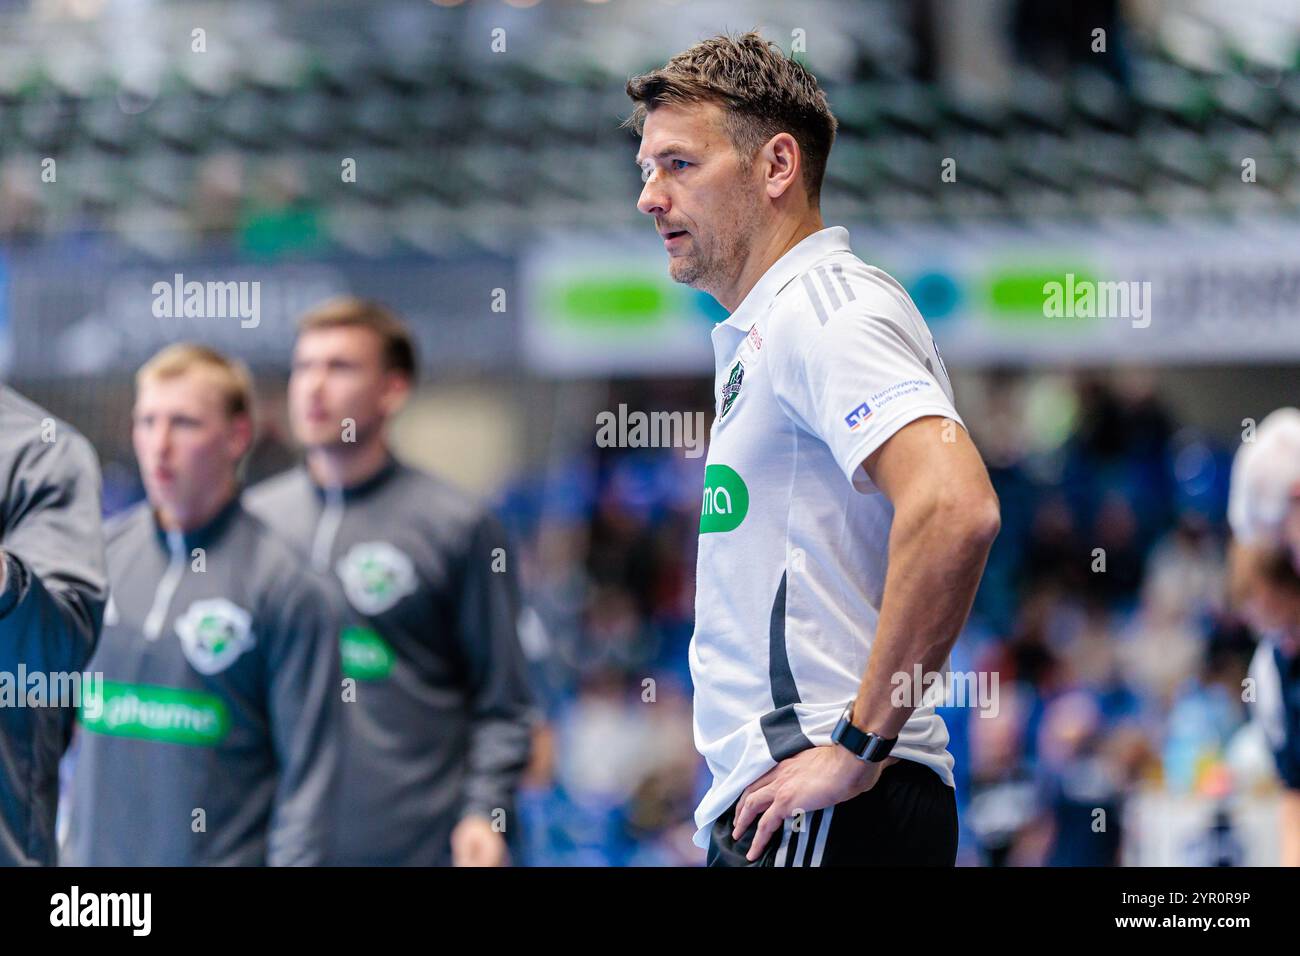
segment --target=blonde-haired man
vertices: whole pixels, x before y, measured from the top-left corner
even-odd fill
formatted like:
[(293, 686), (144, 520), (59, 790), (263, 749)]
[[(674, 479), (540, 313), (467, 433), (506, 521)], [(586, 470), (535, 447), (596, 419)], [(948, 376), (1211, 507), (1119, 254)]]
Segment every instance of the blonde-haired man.
[(138, 370), (132, 428), (134, 446), (148, 499), (111, 524), (106, 536), (110, 595), (103, 636), (89, 668), (103, 674), (102, 691), (80, 709), (81, 736), (71, 790), (65, 860), (78, 865), (308, 865), (326, 862), (337, 776), (340, 670), (338, 651), (339, 609), (326, 583), (302, 568), (297, 556), (239, 504), (239, 467), (253, 440), (250, 379), (243, 367), (203, 345), (177, 344), (165, 349)]

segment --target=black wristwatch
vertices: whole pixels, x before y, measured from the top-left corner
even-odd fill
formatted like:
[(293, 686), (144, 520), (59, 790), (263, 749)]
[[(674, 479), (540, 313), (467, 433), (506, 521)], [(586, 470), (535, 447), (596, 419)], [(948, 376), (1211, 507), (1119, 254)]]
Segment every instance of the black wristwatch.
[(851, 700), (831, 734), (832, 742), (846, 748), (859, 759), (868, 762), (881, 762), (889, 755), (898, 738), (885, 738), (877, 734), (863, 731), (851, 723), (853, 703)]

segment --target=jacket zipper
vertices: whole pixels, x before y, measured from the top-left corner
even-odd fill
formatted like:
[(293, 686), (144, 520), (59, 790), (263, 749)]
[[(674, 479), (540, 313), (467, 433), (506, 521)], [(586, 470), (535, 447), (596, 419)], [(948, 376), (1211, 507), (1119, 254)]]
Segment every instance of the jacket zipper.
[(178, 531), (167, 532), (167, 539), (171, 558), (168, 566), (158, 585), (151, 608), (145, 620), (143, 628), (146, 640), (156, 640), (161, 634), (172, 600), (184, 573), (185, 563), (185, 555), (183, 535)]
[(330, 487), (325, 490), (326, 503), (316, 530), (311, 551), (311, 562), (314, 569), (320, 572), (328, 572), (332, 547), (343, 517), (344, 507), (342, 488)]

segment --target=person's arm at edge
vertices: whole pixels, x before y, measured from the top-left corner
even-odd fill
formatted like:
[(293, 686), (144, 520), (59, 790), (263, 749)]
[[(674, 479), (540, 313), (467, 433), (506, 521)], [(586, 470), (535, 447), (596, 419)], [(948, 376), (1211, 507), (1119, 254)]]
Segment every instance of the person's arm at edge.
[(19, 518), (0, 544), (0, 640), (12, 645), (28, 666), (48, 671), (73, 672), (85, 666), (97, 642), (107, 590), (100, 516), (100, 487), (98, 461), (93, 450), (84, 437), (68, 429), (55, 441), (38, 445), (29, 460), (29, 485), (38, 491), (28, 502), (4, 502), (7, 509), (18, 512)]

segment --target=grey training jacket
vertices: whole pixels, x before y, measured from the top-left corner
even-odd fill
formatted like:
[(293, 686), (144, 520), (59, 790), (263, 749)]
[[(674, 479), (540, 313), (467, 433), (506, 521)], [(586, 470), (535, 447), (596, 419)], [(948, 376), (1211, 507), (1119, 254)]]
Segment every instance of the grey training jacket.
[(246, 492), (247, 506), (302, 551), (317, 569), (333, 571), (355, 615), (343, 638), (344, 675), (355, 679), (355, 703), (345, 705), (346, 742), (336, 861), (348, 865), (445, 865), (451, 862), (449, 833), (465, 814), (479, 814), (501, 822), (508, 840), (514, 835), (514, 793), (529, 756), (533, 706), (517, 630), (519, 603), (513, 577), (515, 555), (506, 553), (504, 533), (496, 521), (470, 499), (438, 479), (393, 460), (377, 475), (353, 488), (325, 493), (299, 466)]
[(107, 553), (111, 592), (102, 637), (89, 669), (102, 675), (102, 688), (79, 710), (78, 742), (70, 789), (64, 861), (74, 865), (314, 865), (326, 861), (338, 773), (341, 682), (337, 633), (342, 610), (330, 584), (303, 568), (298, 556), (234, 499), (205, 527), (189, 533), (163, 533), (145, 502), (108, 524)]
[(35, 696), (31, 675), (41, 675), (49, 689), (81, 670), (92, 652), (99, 632), (106, 587), (100, 519), (100, 477), (95, 452), (81, 434), (7, 388), (0, 386), (0, 543), (7, 566), (6, 583), (0, 594), (0, 725), (0, 865), (51, 865), (56, 861), (55, 822), (58, 793), (58, 764), (69, 737), (72, 711), (58, 695)]

